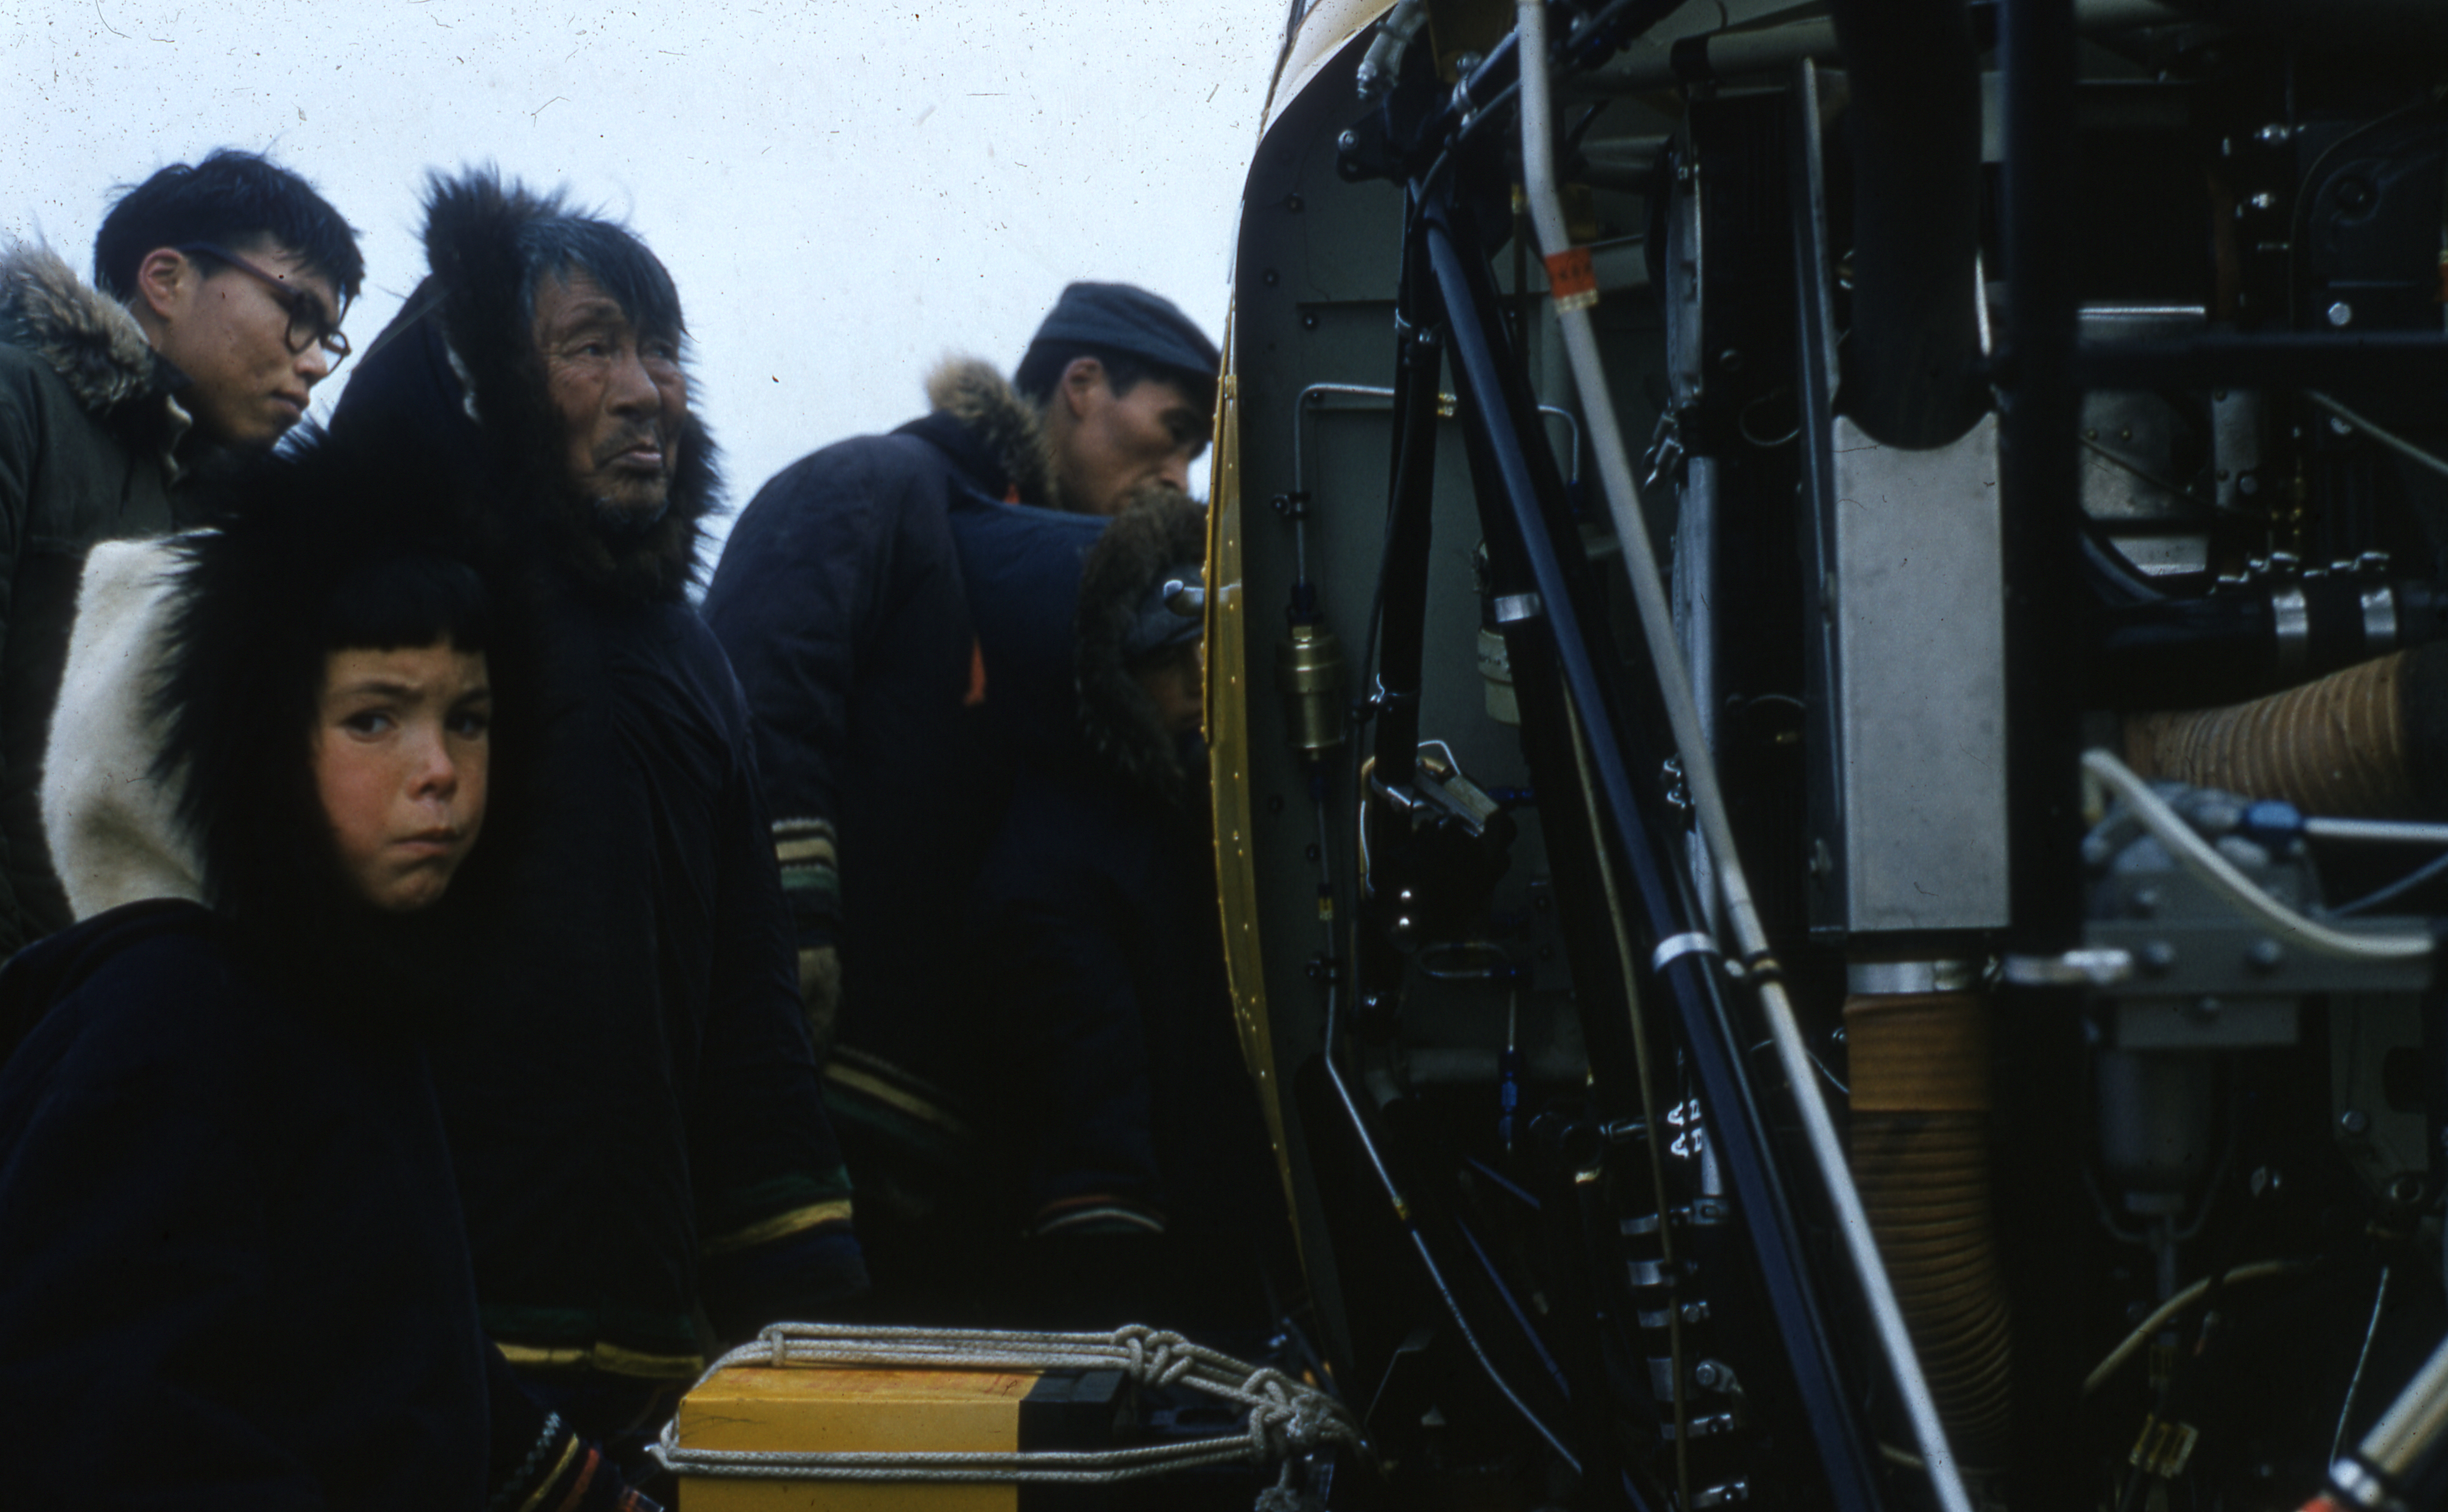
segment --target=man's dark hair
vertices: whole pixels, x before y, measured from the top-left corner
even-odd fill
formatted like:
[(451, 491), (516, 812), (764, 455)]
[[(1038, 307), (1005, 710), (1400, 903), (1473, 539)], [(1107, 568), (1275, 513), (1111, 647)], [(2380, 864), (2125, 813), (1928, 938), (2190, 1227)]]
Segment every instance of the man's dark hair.
[(1090, 356), (1101, 363), (1111, 393), (1119, 399), (1143, 381), (1154, 378), (1174, 383), (1194, 405), (1202, 410), (1213, 410), (1216, 375), (1157, 364), (1133, 354), (1107, 347), (1054, 341), (1032, 343), (1014, 375), (1013, 387), (1024, 397), (1041, 407), (1048, 402), (1073, 360)]
[(94, 271), (98, 287), (121, 301), (135, 295), (138, 271), (146, 256), (158, 249), (208, 241), (238, 249), (254, 238), (268, 237), (297, 256), (308, 270), (331, 279), (344, 308), (360, 291), (365, 268), (353, 227), (305, 180), (256, 154), (221, 148), (196, 164), (172, 164), (120, 196), (106, 215), (95, 241)]
[(526, 220), (517, 231), (517, 249), (527, 272), (521, 311), (532, 324), (537, 284), (547, 276), (565, 280), (574, 273), (584, 272), (617, 302), (639, 332), (679, 337), (686, 332), (676, 286), (664, 264), (633, 234), (613, 222), (578, 215), (551, 214)]

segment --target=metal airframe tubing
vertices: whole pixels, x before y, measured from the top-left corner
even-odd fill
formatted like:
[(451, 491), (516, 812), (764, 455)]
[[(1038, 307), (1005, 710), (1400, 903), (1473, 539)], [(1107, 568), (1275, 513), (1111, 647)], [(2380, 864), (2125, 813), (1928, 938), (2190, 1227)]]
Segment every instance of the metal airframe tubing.
[[(1699, 913), (1680, 885), (1681, 871), (1654, 842), (1638, 808), (1615, 714), (1544, 515), (1485, 313), (1494, 306), (1472, 278), (1472, 264), (1457, 238), (1432, 215), (1425, 231), (1426, 249), (1445, 309), (1452, 356), (1464, 399), (1464, 423), (1482, 428), (1540, 592), (1566, 688), (1585, 724), (1597, 783), (1651, 938), (1663, 939), (1696, 927)], [(1769, 1152), (1766, 1121), (1731, 1047), (1740, 1043), (1713, 976), (1713, 958), (1687, 955), (1675, 958), (1656, 979), (1681, 1018), (1717, 1148), (1727, 1163), (1817, 1451), (1837, 1506), (1866, 1511), (1880, 1505), (1861, 1452), (1865, 1443), (1839, 1370), (1796, 1221)]]

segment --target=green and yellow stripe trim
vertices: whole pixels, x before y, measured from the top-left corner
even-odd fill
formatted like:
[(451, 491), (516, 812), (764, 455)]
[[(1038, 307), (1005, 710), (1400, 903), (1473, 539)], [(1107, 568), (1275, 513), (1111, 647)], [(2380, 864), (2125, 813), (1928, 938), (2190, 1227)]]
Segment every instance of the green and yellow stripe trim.
[(844, 1196), (810, 1203), (766, 1218), (737, 1230), (703, 1240), (700, 1251), (702, 1256), (713, 1257), (733, 1254), (831, 1223), (849, 1223), (852, 1215), (852, 1200)]

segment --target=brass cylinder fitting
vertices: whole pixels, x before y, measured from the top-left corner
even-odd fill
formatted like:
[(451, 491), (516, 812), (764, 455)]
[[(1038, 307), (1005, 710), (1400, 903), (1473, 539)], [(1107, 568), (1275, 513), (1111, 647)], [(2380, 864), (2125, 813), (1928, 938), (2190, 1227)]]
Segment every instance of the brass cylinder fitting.
[(1325, 623), (1294, 622), (1276, 652), (1277, 683), (1284, 704), (1288, 738), (1294, 750), (1306, 758), (1315, 759), (1341, 745), (1346, 737), (1345, 658), (1339, 640)]
[(1989, 1158), (1992, 1098), (1989, 1004), (1976, 992), (1930, 992), (1851, 997), (1845, 1007), (1850, 1082), (1850, 1152), (1855, 1180), (1949, 1439), (1968, 1468), (1998, 1468), (2009, 1464), (2011, 1319), (1996, 1235)]

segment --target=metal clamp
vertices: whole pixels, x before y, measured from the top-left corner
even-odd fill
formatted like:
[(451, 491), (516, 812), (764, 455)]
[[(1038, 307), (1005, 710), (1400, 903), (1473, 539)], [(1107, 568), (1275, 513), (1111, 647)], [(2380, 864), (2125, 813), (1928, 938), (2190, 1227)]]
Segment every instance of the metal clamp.
[(2003, 980), (2009, 986), (2037, 987), (2056, 986), (2113, 986), (2134, 979), (2135, 964), (2132, 953), (2123, 949), (2073, 949), (2056, 956), (2031, 956), (2010, 955), (2004, 958)]
[(1711, 934), (1700, 931), (1690, 931), (1672, 936), (1660, 942), (1652, 955), (1651, 967), (1654, 973), (1662, 973), (1671, 963), (1684, 955), (1697, 953), (1722, 958), (1721, 948)]

